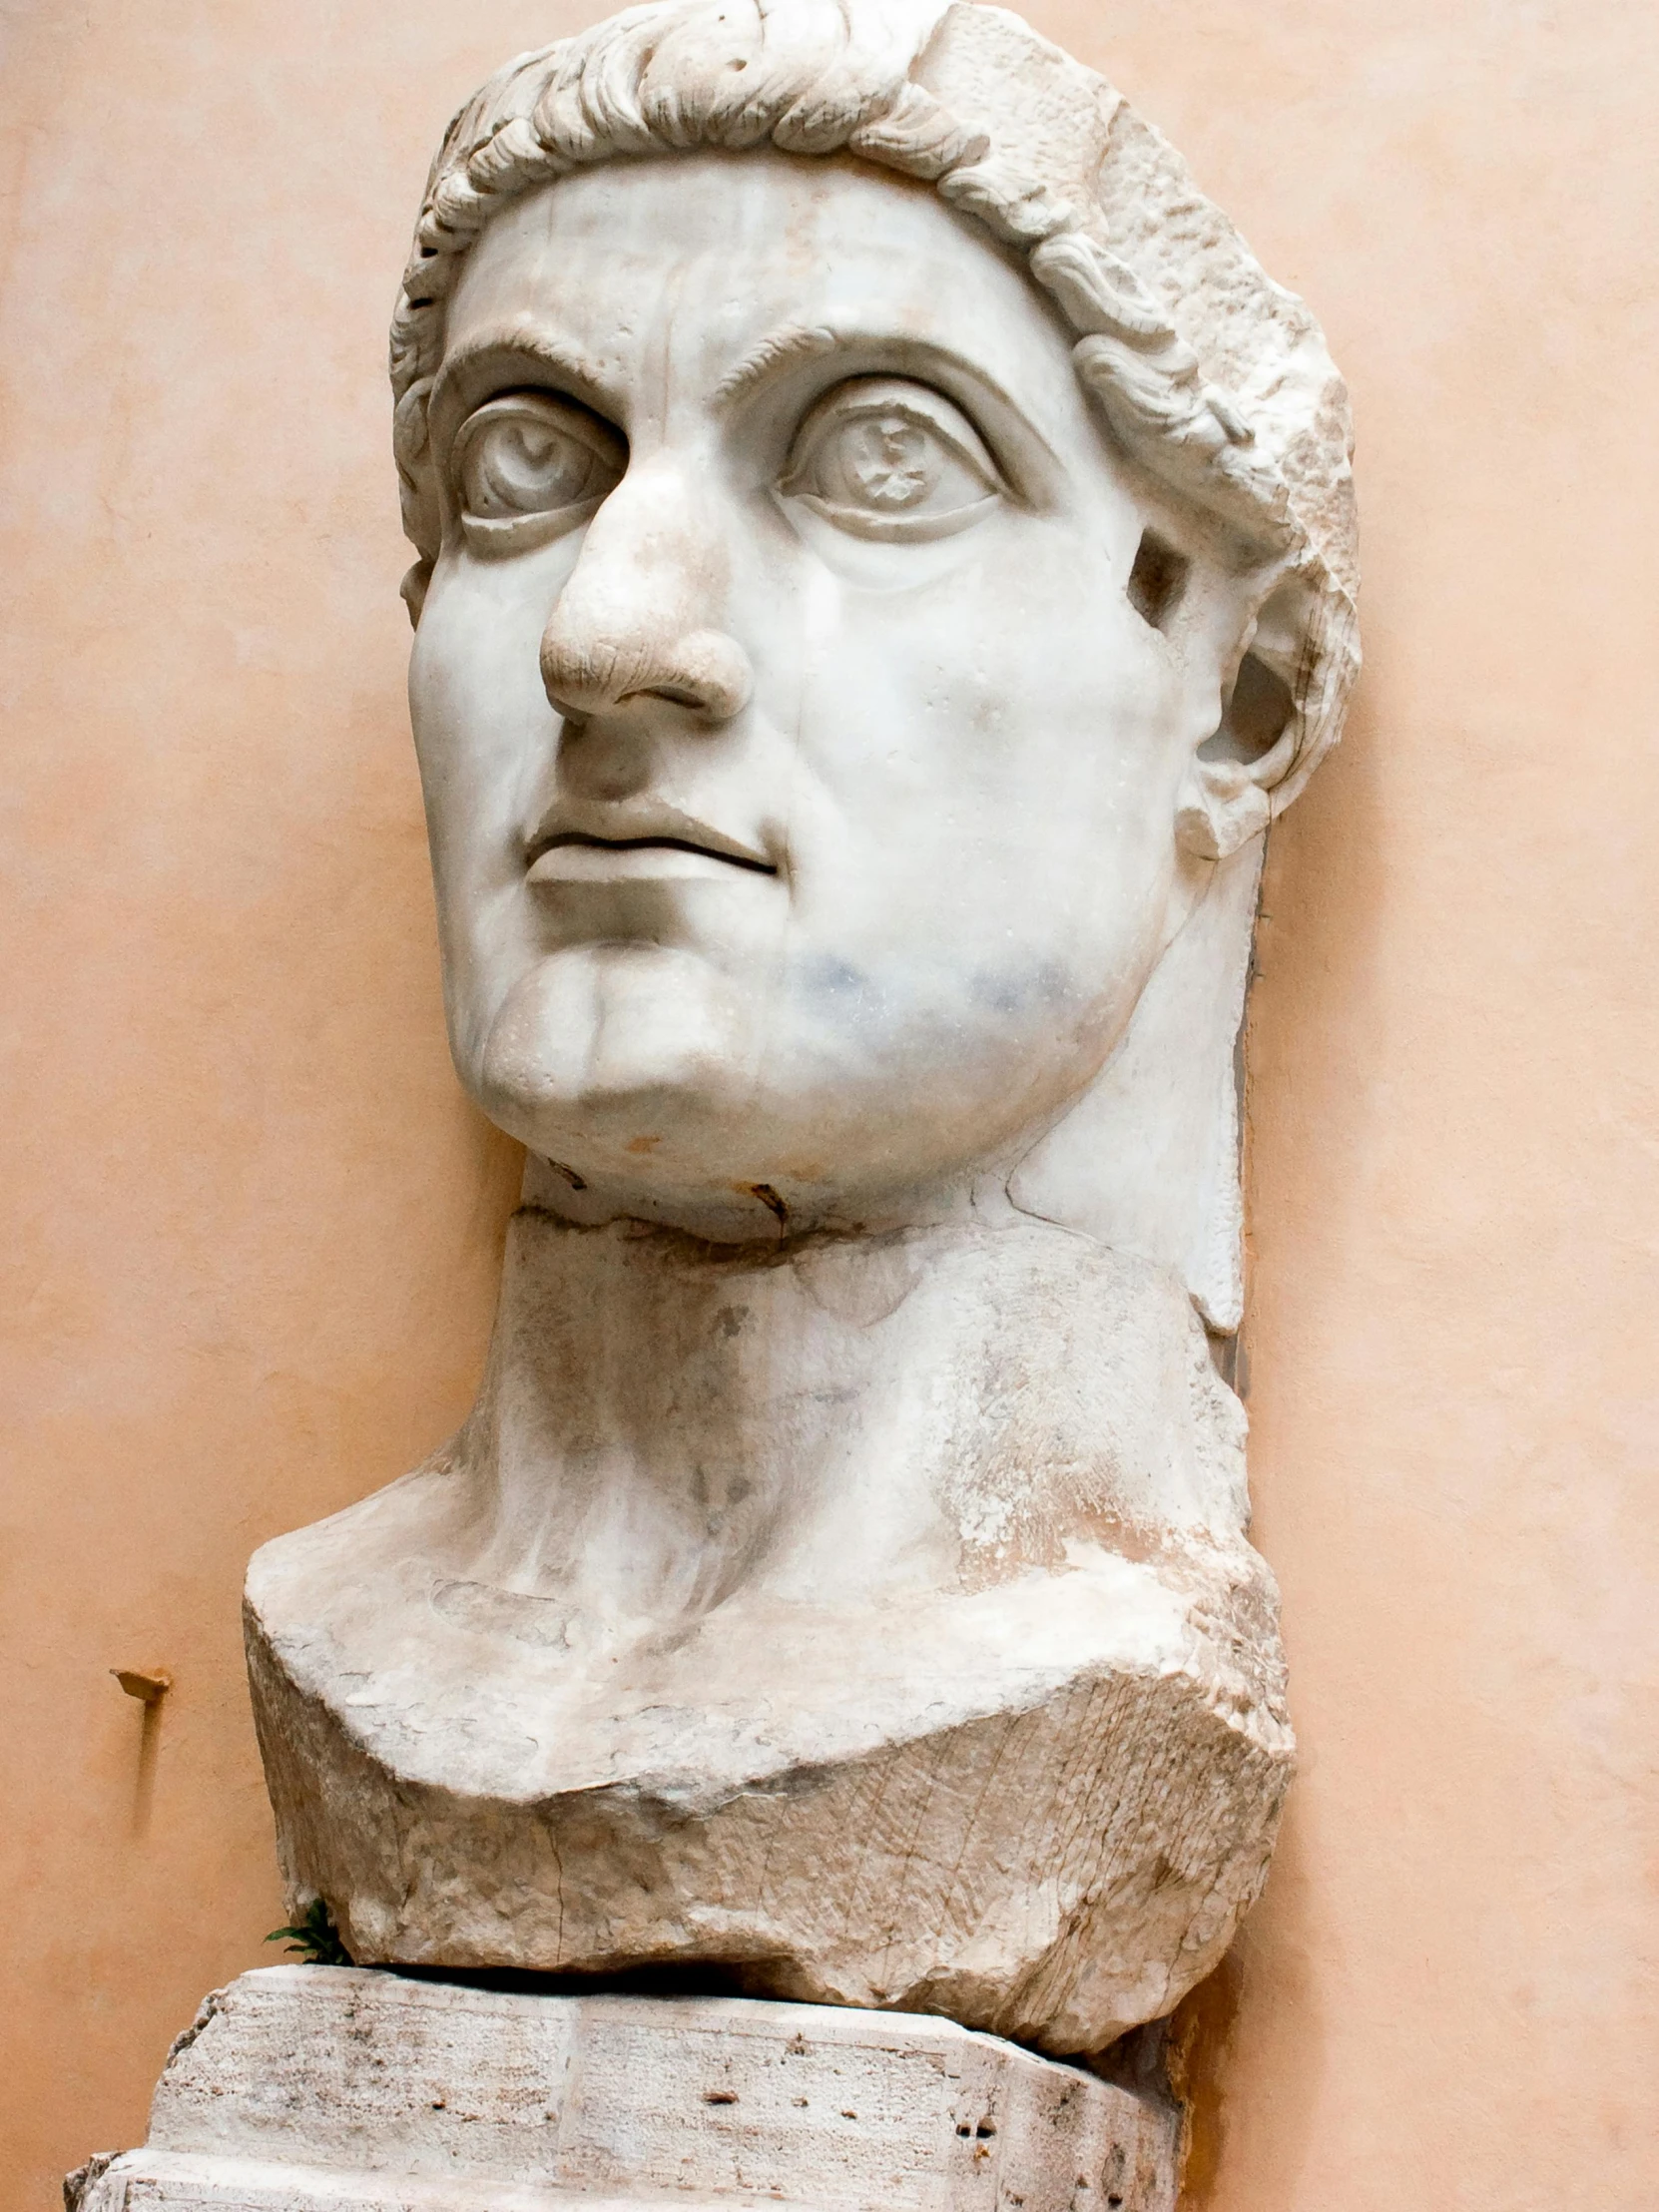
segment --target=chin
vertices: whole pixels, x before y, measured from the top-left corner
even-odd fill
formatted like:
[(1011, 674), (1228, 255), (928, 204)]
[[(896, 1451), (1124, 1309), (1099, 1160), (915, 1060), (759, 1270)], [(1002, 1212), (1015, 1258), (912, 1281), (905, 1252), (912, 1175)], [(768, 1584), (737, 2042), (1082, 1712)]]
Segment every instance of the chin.
[[(579, 1220), (632, 1215), (718, 1242), (762, 1241), (839, 1214), (847, 1201), (842, 1172), (828, 1180), (807, 1134), (822, 1131), (830, 1100), (781, 1095), (754, 1072), (782, 1050), (738, 1018), (741, 1010), (719, 973), (682, 953), (625, 949), (620, 959), (553, 957), (526, 976), (507, 994), (467, 1085), (490, 1118), (559, 1173), (550, 1198)], [(841, 1157), (836, 1166), (858, 1183), (857, 1165)]]
[(598, 945), (563, 950), (544, 958), (510, 985), (489, 1025), (472, 1087), (492, 1118), (538, 1149), (555, 1136), (633, 1158), (669, 1144), (677, 1125), (704, 1120), (739, 1088), (747, 1058), (741, 1007), (725, 977), (703, 959), (677, 948), (648, 945)]
[(873, 1038), (829, 1037), (810, 1023), (792, 1025), (789, 1001), (763, 996), (711, 961), (681, 947), (631, 944), (564, 948), (521, 972), (502, 997), (476, 1056), (456, 1054), (469, 1091), (494, 1122), (560, 1171), (581, 1198), (577, 1213), (632, 1214), (723, 1240), (901, 1213), (905, 1194), (970, 1179), (1004, 1151), (1023, 1144), (1088, 1081), (1100, 1055), (1035, 1069), (1044, 1055), (1028, 1050), (998, 1070), (908, 1057), (918, 1024), (872, 1055)]

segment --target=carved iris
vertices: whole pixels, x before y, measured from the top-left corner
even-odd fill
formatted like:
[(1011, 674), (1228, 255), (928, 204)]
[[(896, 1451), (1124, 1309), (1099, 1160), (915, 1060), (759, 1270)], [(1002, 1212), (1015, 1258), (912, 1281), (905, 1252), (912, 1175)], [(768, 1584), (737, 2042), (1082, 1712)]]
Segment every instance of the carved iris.
[(620, 480), (627, 461), (627, 446), (619, 434), (590, 410), (553, 394), (529, 392), (504, 395), (477, 409), (461, 427), (451, 465), (468, 548), (478, 552), (517, 552), (544, 544), (589, 519)]
[(934, 389), (908, 379), (863, 376), (840, 384), (814, 407), (800, 428), (781, 489), (841, 528), (861, 536), (887, 540), (938, 538), (968, 526), (996, 505), (1001, 495), (998, 471), (981, 438), (961, 410)]

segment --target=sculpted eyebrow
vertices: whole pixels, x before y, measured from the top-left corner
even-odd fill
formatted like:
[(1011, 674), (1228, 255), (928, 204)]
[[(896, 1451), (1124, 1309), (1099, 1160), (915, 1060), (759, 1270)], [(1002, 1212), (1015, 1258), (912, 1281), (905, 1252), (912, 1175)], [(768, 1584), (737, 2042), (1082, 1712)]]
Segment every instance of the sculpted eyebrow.
[(462, 343), (445, 360), (434, 381), (430, 408), (434, 416), (439, 416), (457, 392), (466, 393), (469, 379), (496, 363), (524, 369), (527, 383), (547, 380), (606, 413), (608, 379), (602, 368), (576, 349), (546, 335), (518, 328), (482, 333)]
[[(1053, 465), (1058, 459), (1051, 441), (999, 381), (978, 364), (932, 338), (901, 332), (882, 332), (816, 325), (788, 325), (768, 335), (721, 377), (712, 394), (715, 403), (725, 408), (746, 395), (772, 374), (797, 362), (832, 352), (866, 348), (875, 356), (886, 356), (889, 365), (879, 372), (929, 381), (929, 369), (948, 371), (1008, 420), (1017, 421)], [(948, 397), (951, 378), (948, 373), (937, 378)], [(972, 411), (974, 401), (958, 395), (957, 402)], [(901, 362), (894, 355), (909, 356)]]
[(824, 326), (791, 325), (766, 337), (718, 381), (712, 396), (723, 405), (737, 399), (778, 368), (802, 358), (807, 358), (832, 351), (839, 341), (835, 332)]

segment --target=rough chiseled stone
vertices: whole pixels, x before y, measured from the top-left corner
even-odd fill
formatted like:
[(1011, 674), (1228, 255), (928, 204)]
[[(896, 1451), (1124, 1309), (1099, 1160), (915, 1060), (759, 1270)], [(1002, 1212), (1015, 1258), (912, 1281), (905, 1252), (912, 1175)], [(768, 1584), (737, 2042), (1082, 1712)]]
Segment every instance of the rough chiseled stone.
[[(290, 1889), (325, 1898), (357, 1959), (613, 1973), (643, 1964), (725, 1964), (755, 1994), (936, 2010), (1058, 2053), (1095, 2049), (1173, 2004), (1216, 1961), (1263, 1878), (1291, 1761), (1269, 1580), (1233, 1530), (1244, 1478), (1237, 1418), (1184, 1303), (1151, 1269), (1069, 1238), (1060, 1275), (1042, 1229), (936, 1234), (895, 1253), (880, 1318), (834, 1310), (833, 1288), (868, 1255), (708, 1256), (688, 1243), (571, 1227), (532, 1211), (514, 1224), (496, 1363), (479, 1415), (436, 1467), (260, 1553), (249, 1579), (249, 1639), (256, 1708)], [(595, 1478), (562, 1443), (595, 1418), (590, 1380), (615, 1331), (666, 1354), (604, 1412), (651, 1463), (611, 1556), (601, 1516), (622, 1485), (613, 1453)], [(661, 1552), (676, 1473), (699, 1568), (732, 1587), (666, 1632), (651, 1540)], [(996, 1364), (1012, 1316), (1025, 1362), (1037, 1346), (1065, 1392)], [(532, 1587), (494, 1563), (506, 1551), (570, 1563)], [(729, 1498), (718, 1537), (698, 1524), (692, 1492), (720, 1480)], [(797, 1395), (754, 1416), (756, 1364)], [(549, 1534), (549, 1493), (570, 1519)]]

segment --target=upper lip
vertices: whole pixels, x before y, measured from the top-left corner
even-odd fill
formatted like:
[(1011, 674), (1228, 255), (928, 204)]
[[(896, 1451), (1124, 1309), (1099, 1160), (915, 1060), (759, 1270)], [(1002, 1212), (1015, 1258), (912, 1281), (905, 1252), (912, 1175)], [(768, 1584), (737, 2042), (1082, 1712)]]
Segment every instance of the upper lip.
[(526, 847), (526, 865), (533, 865), (544, 853), (558, 846), (576, 844), (624, 849), (662, 845), (706, 853), (744, 867), (776, 874), (778, 864), (759, 848), (712, 827), (668, 804), (654, 801), (612, 802), (596, 807), (560, 801), (540, 821)]

